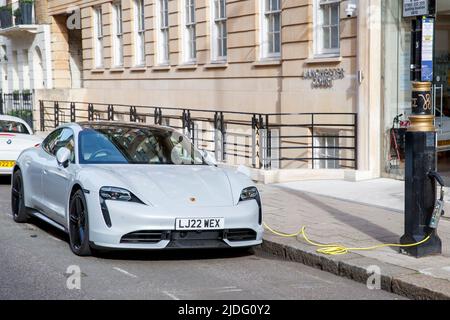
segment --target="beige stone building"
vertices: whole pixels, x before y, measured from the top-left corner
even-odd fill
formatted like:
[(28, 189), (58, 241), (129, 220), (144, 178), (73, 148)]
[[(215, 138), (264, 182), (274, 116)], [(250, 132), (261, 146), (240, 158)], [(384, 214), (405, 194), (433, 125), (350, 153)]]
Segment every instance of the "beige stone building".
[[(378, 177), (381, 173), (381, 22), (382, 0), (132, 0), (110, 1), (101, 0), (85, 1), (48, 0), (52, 37), (53, 90), (38, 90), (38, 100), (85, 103), (137, 106), (152, 106), (269, 114), (281, 113), (285, 115), (273, 115), (272, 142), (278, 150), (273, 150), (272, 154), (283, 152), (284, 162), (274, 167), (293, 170), (270, 170), (274, 181), (309, 176), (360, 178)], [(311, 120), (311, 116), (288, 115), (288, 113), (344, 113), (348, 115), (331, 115), (327, 118)], [(347, 148), (338, 154), (334, 150), (338, 147)], [(332, 160), (323, 161), (317, 160), (324, 157)]]

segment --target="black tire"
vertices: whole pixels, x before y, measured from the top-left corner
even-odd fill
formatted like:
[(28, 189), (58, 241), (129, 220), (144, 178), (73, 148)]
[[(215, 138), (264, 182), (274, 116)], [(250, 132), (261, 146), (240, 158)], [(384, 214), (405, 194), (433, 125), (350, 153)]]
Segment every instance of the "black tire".
[(27, 222), (29, 218), (28, 216), (24, 198), (25, 194), (24, 191), (24, 187), (22, 174), (20, 170), (18, 170), (13, 173), (12, 181), (11, 196), (11, 206), (13, 218), (15, 222), (19, 223), (23, 223)]
[(82, 190), (77, 190), (72, 196), (70, 200), (69, 209), (69, 228), (70, 247), (72, 251), (75, 255), (82, 256), (88, 256), (92, 255), (92, 253), (89, 242), (89, 228), (88, 213), (86, 201), (84, 194)]

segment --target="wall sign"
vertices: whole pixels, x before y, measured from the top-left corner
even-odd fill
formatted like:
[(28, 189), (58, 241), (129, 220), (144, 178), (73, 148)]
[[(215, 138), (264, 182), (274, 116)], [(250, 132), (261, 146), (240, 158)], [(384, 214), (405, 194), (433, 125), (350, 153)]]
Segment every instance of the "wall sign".
[(428, 15), (430, 14), (429, 7), (429, 0), (403, 0), (403, 16), (406, 17), (411, 17)]
[(430, 18), (424, 18), (422, 24), (422, 59), (421, 68), (422, 72), (421, 81), (429, 82), (433, 81), (433, 59), (434, 51), (433, 53), (434, 43), (434, 19)]
[(344, 79), (345, 73), (344, 68), (336, 68), (334, 69), (329, 68), (325, 69), (309, 69), (304, 71), (303, 78), (307, 80), (312, 80), (312, 88), (333, 88), (333, 80), (339, 80)]

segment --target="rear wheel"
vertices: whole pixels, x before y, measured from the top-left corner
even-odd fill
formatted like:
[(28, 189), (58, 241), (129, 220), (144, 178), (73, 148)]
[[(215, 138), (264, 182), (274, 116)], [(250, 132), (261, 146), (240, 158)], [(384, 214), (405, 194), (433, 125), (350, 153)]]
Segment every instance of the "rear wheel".
[(19, 169), (13, 173), (12, 183), (11, 196), (11, 205), (14, 222), (21, 223), (27, 222), (28, 218), (27, 211), (25, 204), (23, 179), (21, 171)]
[(69, 211), (69, 228), (70, 246), (73, 253), (79, 256), (89, 256), (92, 254), (91, 249), (89, 243), (89, 228), (88, 213), (86, 201), (84, 194), (82, 190), (77, 190), (73, 195), (70, 200)]

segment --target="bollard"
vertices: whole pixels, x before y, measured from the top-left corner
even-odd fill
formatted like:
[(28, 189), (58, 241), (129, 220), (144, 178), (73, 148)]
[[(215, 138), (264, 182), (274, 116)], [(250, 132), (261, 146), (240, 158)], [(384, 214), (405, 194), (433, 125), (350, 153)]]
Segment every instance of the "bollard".
[(430, 174), (436, 171), (436, 131), (434, 125), (434, 117), (432, 113), (431, 83), (425, 82), (413, 82), (412, 114), (409, 118), (412, 123), (406, 134), (405, 173), (405, 233), (400, 240), (401, 244), (409, 244), (418, 242), (430, 235), (430, 239), (426, 242), (418, 246), (405, 248), (401, 248), (401, 253), (408, 254), (417, 258), (442, 253), (442, 244), (436, 230), (429, 227), (429, 225), (436, 201), (436, 181)]

